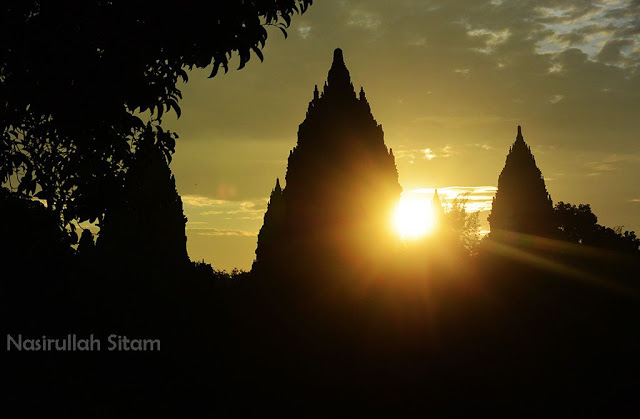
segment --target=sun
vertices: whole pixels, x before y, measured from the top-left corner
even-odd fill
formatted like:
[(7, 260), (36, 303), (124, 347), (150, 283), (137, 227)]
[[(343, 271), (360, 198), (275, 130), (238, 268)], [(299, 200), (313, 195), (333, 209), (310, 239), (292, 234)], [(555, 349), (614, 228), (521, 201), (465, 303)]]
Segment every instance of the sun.
[(393, 216), (393, 227), (397, 234), (404, 240), (413, 240), (421, 238), (429, 234), (434, 230), (436, 221), (432, 208), (431, 201), (424, 196), (414, 194), (408, 195), (403, 194), (398, 203)]

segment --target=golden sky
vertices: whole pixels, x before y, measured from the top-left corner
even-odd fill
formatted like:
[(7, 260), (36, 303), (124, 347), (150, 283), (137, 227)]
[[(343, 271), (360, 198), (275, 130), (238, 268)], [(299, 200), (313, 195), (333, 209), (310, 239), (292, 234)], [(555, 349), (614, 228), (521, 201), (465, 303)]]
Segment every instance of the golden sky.
[[(526, 142), (530, 145), (554, 202), (590, 203), (601, 224), (640, 231), (640, 25), (640, 0), (530, 1), (338, 1), (318, 0), (304, 15), (295, 17), (286, 40), (277, 28), (270, 28), (263, 64), (255, 56), (244, 69), (208, 79), (208, 71), (194, 71), (183, 88), (182, 118), (169, 117), (165, 122), (180, 135), (172, 167), (187, 218), (188, 251), (192, 260), (205, 260), (218, 269), (249, 269), (270, 191), (277, 177), (284, 178), (289, 151), (296, 143), (298, 126), (303, 120), (315, 84), (324, 84), (335, 47), (341, 47), (356, 90), (363, 85), (375, 119), (383, 126), (387, 146), (393, 148), (403, 190), (429, 194), (437, 187), (450, 197), (459, 191), (473, 191), (474, 208), (486, 209), (519, 123)], [(480, 216), (486, 227), (486, 210)]]

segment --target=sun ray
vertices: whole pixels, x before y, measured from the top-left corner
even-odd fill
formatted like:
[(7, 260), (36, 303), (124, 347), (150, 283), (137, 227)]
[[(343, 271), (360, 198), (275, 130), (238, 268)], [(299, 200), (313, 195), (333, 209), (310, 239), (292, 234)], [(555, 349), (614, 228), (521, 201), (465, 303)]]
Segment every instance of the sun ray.
[(406, 195), (403, 194), (394, 212), (393, 221), (394, 231), (404, 240), (414, 240), (419, 239), (429, 234), (434, 230), (436, 221), (433, 212), (431, 202), (426, 196), (414, 194)]

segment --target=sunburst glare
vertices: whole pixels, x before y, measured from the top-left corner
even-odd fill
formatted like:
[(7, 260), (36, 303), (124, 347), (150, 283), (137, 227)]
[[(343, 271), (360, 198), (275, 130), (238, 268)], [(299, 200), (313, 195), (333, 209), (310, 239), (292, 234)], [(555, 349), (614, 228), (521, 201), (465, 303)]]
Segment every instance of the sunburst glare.
[(435, 226), (435, 219), (432, 208), (431, 200), (424, 195), (410, 194), (403, 194), (394, 212), (393, 221), (393, 225), (396, 232), (403, 240), (407, 240), (418, 239), (427, 235), (433, 231)]

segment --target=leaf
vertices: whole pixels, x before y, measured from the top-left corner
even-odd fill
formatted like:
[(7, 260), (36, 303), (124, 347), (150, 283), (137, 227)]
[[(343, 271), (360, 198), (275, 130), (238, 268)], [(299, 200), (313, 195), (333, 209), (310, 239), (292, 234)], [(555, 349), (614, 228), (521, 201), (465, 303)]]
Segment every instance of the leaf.
[[(69, 234), (70, 240), (72, 245), (74, 245), (78, 243), (78, 236), (77, 232), (73, 231)], [(71, 225), (73, 225), (72, 223)]]
[(240, 64), (238, 68), (238, 70), (240, 70), (245, 67), (245, 65), (248, 60), (248, 59), (245, 55), (241, 53), (240, 56)]
[(285, 26), (288, 27), (290, 26), (291, 20), (291, 16), (287, 14), (285, 14), (281, 16), (285, 22)]
[(42, 190), (35, 194), (35, 196), (36, 198), (46, 200), (49, 196), (49, 195), (46, 191)]
[(215, 62), (214, 60), (213, 68), (211, 73), (208, 77), (208, 78), (212, 78), (216, 76), (217, 75), (220, 64), (220, 62), (216, 60)]
[(264, 60), (264, 57), (260, 49), (256, 46), (252, 46), (252, 49), (256, 55), (257, 55), (261, 62), (265, 61)]
[(177, 115), (177, 118), (180, 118), (181, 114), (181, 110), (176, 100), (172, 99), (169, 99), (168, 102), (168, 106), (171, 108), (173, 108)]

